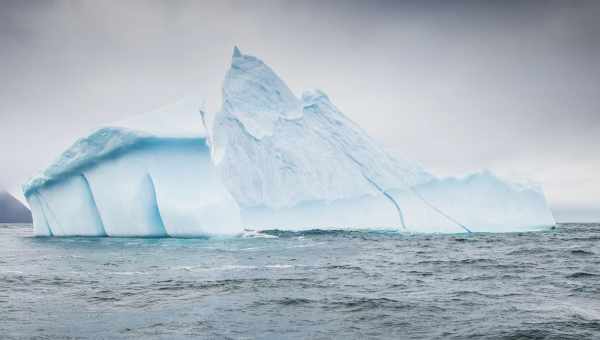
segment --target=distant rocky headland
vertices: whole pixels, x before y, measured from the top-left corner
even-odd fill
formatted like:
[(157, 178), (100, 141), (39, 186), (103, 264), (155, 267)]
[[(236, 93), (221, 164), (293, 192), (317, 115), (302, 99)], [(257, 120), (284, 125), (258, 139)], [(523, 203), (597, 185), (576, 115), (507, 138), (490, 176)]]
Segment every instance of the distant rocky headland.
[(32, 223), (32, 216), (30, 210), (19, 201), (6, 191), (0, 191), (0, 223)]

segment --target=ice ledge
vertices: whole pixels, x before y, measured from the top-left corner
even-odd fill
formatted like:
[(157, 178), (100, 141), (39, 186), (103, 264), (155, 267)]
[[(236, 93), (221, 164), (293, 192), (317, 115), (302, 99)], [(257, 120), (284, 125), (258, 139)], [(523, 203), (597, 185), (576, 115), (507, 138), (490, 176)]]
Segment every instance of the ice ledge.
[(39, 175), (32, 178), (23, 186), (24, 195), (27, 196), (36, 189), (50, 183), (64, 178), (75, 172), (106, 158), (124, 151), (144, 145), (156, 143), (203, 143), (206, 141), (200, 138), (174, 137), (162, 137), (144, 132), (118, 127), (105, 127), (97, 130), (88, 136), (78, 140), (44, 171)]
[(133, 116), (118, 122), (113, 123), (95, 130), (85, 137), (79, 139), (65, 151), (49, 166), (40, 174), (30, 179), (23, 187), (24, 196), (27, 196), (37, 188), (66, 177), (79, 170), (118, 153), (144, 145), (164, 142), (168, 144), (179, 143), (206, 143), (207, 133), (201, 112), (205, 102), (197, 98), (187, 96), (171, 104), (166, 105), (147, 113)]
[(445, 184), (470, 183), (485, 183), (503, 185), (515, 191), (515, 192), (530, 191), (543, 195), (543, 190), (541, 184), (528, 180), (522, 179), (518, 181), (512, 178), (506, 178), (499, 176), (489, 169), (482, 169), (484, 170), (466, 174), (462, 177), (441, 177), (435, 180), (438, 182)]

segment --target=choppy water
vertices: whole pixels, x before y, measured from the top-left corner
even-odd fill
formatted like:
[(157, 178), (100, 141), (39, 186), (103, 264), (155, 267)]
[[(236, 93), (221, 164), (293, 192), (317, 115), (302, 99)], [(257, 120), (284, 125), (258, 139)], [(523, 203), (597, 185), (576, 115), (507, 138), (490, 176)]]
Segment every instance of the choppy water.
[(30, 226), (0, 226), (0, 338), (169, 338), (223, 338), (242, 339), (321, 338), (466, 339), (600, 339), (600, 224), (566, 224), (549, 231), (529, 233), (454, 235), (412, 235), (377, 232), (334, 232), (274, 233), (278, 238), (165, 239), (76, 238), (32, 238)]

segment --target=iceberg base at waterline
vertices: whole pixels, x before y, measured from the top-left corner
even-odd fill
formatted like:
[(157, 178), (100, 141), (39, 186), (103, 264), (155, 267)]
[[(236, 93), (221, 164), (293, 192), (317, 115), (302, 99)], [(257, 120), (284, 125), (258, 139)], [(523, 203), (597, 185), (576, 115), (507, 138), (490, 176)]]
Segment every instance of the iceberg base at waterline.
[(34, 233), (38, 236), (94, 236), (187, 237), (214, 235), (236, 235), (247, 229), (264, 230), (355, 229), (396, 230), (406, 232), (429, 232), (452, 233), (474, 232), (507, 232), (536, 230), (554, 225), (554, 221), (546, 206), (543, 194), (531, 188), (516, 188), (486, 172), (459, 179), (436, 180), (410, 190), (392, 190), (388, 193), (394, 198), (401, 210), (403, 223), (394, 204), (382, 194), (340, 200), (303, 202), (293, 207), (270, 208), (266, 207), (240, 207), (220, 182), (208, 156), (208, 148), (200, 142), (182, 144), (145, 146), (110, 159), (30, 192), (27, 197), (34, 216)]

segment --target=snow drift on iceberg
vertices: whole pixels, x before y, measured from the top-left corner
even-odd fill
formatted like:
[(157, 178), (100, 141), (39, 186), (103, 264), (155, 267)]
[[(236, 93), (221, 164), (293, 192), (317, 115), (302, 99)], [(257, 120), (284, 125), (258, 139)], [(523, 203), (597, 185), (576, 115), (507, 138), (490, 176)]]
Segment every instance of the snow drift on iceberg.
[(35, 235), (182, 236), (237, 233), (245, 229), (382, 228), (424, 232), (508, 231), (526, 230), (553, 225), (554, 221), (539, 187), (509, 183), (486, 171), (460, 179), (438, 179), (416, 164), (392, 157), (359, 127), (340, 112), (325, 93), (319, 90), (306, 90), (299, 99), (271, 69), (256, 57), (244, 55), (236, 47), (223, 86), (222, 108), (208, 127), (204, 115), (193, 102), (183, 102), (134, 119), (101, 129), (78, 141), (42, 174), (25, 185), (24, 190), (33, 212)]

